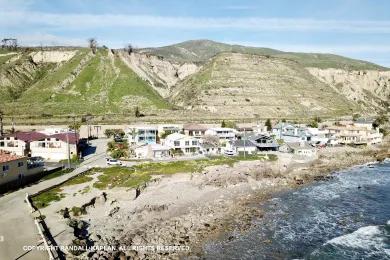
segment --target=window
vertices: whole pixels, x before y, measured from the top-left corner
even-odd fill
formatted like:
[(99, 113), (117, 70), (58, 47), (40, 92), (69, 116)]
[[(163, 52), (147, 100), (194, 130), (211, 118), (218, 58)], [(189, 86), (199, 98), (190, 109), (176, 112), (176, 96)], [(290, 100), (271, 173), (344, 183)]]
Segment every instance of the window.
[(185, 146), (189, 146), (190, 144), (190, 142), (189, 141), (185, 141)]
[(4, 147), (4, 142), (0, 142), (0, 147)]
[(25, 164), (23, 162), (18, 162), (18, 167), (21, 167)]
[(9, 165), (3, 165), (3, 172), (6, 171), (10, 170), (9, 169)]
[(180, 141), (174, 141), (174, 146), (180, 146)]
[(192, 145), (197, 145), (197, 141), (193, 140), (195, 141), (192, 141)]

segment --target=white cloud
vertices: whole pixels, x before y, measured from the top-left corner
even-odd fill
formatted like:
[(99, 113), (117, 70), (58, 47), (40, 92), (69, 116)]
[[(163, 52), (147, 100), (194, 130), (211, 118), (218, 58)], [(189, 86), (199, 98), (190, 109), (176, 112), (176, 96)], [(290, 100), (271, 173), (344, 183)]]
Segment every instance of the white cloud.
[(50, 27), (58, 29), (65, 29), (79, 30), (106, 27), (145, 27), (168, 28), (197, 29), (216, 29), (220, 28), (231, 29), (242, 29), (256, 31), (332, 31), (356, 33), (390, 33), (390, 21), (353, 21), (331, 20), (299, 19), (250, 17), (242, 18), (216, 18), (182, 17), (157, 16), (141, 15), (105, 14), (63, 14), (32, 12), (17, 11), (11, 12), (6, 12), (0, 11), (0, 21), (3, 26), (20, 26), (20, 24), (33, 26)]
[(19, 44), (25, 46), (38, 46), (42, 45), (47, 46), (87, 46), (87, 40), (85, 39), (70, 38), (66, 37), (57, 36), (52, 34), (40, 33), (35, 33), (31, 34), (18, 34), (14, 36), (18, 39)]

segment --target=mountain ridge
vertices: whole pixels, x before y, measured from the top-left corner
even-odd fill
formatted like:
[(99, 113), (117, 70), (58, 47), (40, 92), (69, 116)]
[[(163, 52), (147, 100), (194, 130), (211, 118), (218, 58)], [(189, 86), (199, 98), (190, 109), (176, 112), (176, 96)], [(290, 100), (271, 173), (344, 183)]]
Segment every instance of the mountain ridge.
[(0, 109), (10, 116), (21, 116), (29, 117), (37, 115), (41, 117), (95, 114), (103, 116), (107, 114), (132, 115), (138, 107), (148, 116), (152, 115), (164, 117), (168, 111), (177, 118), (186, 117), (189, 111), (194, 117), (230, 118), (289, 117), (335, 116), (349, 115), (353, 113), (370, 114), (388, 110), (390, 97), (390, 69), (372, 63), (329, 54), (290, 53), (266, 48), (250, 47), (220, 43), (208, 40), (195, 40), (157, 48), (146, 48), (133, 50), (98, 48), (96, 55), (88, 48), (63, 47), (39, 48), (23, 48), (16, 51), (0, 50), (0, 97), (3, 101), (0, 105)]
[[(363, 69), (386, 70), (390, 70), (389, 68), (370, 62), (362, 60), (354, 59), (335, 54), (321, 53), (286, 52), (270, 48), (245, 46), (236, 44), (228, 44), (204, 39), (199, 40), (191, 40), (165, 46), (152, 48), (144, 48), (140, 49), (140, 53), (147, 53), (163, 57), (176, 62), (195, 62), (204, 63), (217, 54), (223, 52), (235, 52), (260, 55), (269, 55), (286, 58), (297, 61), (306, 67), (335, 68), (349, 69), (352, 70)], [(191, 58), (195, 56), (192, 60)]]

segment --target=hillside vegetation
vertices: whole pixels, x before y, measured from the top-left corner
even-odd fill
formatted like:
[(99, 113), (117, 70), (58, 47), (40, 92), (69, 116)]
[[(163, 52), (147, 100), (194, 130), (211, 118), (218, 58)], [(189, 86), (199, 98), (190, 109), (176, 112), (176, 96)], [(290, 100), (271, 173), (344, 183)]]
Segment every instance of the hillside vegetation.
[[(142, 109), (146, 108), (150, 111), (170, 108), (169, 104), (143, 80), (139, 77), (116, 56), (106, 49), (100, 49), (95, 55), (88, 49), (79, 49), (75, 55), (67, 61), (56, 63), (43, 61), (38, 63), (31, 60), (31, 53), (25, 54), (13, 64), (7, 64), (1, 67), (2, 79), (0, 96), (5, 102), (1, 104), (1, 109), (10, 114), (21, 115), (37, 114), (44, 116), (63, 114), (86, 114), (133, 113), (136, 107)], [(10, 94), (17, 91), (17, 95)], [(25, 70), (31, 74), (24, 73)]]
[(335, 116), (353, 112), (359, 108), (354, 104), (338, 93), (330, 86), (320, 81), (298, 63), (287, 59), (246, 54), (234, 53), (223, 53), (218, 55), (205, 65), (200, 72), (187, 79), (178, 85), (172, 97), (172, 101), (179, 105), (196, 109), (202, 109), (223, 115), (241, 115), (245, 117), (257, 116), (261, 117), (296, 116), (309, 117), (314, 115)]
[[(54, 122), (68, 121), (71, 116), (81, 117), (89, 114), (102, 121), (111, 122), (134, 120), (176, 121), (181, 120), (204, 120), (262, 118), (276, 117), (283, 118), (306, 118), (316, 116), (338, 117), (355, 113), (372, 114), (388, 110), (390, 98), (390, 70), (372, 63), (329, 54), (291, 53), (265, 48), (250, 47), (220, 43), (206, 40), (184, 42), (166, 47), (138, 49), (132, 52), (99, 48), (95, 54), (90, 49), (57, 47), (49, 48), (21, 48), (16, 51), (0, 49), (0, 109), (6, 115), (6, 119), (16, 118), (23, 122), (35, 123), (39, 120)], [(134, 118), (137, 109), (146, 116), (141, 119)]]

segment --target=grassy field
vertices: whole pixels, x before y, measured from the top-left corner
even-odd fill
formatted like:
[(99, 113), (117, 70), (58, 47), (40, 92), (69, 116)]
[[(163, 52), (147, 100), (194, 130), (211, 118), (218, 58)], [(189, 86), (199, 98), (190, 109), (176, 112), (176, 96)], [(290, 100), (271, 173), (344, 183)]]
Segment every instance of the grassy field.
[[(131, 167), (94, 168), (83, 174), (71, 179), (59, 186), (50, 190), (44, 192), (35, 197), (32, 198), (34, 205), (39, 208), (47, 207), (51, 202), (58, 201), (65, 197), (63, 193), (63, 187), (90, 182), (94, 179), (90, 175), (97, 174), (97, 181), (93, 183), (93, 187), (101, 190), (110, 189), (116, 187), (120, 187), (132, 189), (145, 184), (151, 179), (153, 175), (170, 175), (178, 173), (189, 173), (202, 172), (207, 166), (224, 165), (232, 166), (236, 162), (248, 160), (268, 160), (273, 161), (277, 160), (277, 155), (260, 155), (253, 155), (229, 157), (225, 157), (221, 156), (208, 159), (182, 161), (153, 163), (144, 163)], [(90, 186), (88, 185), (81, 190), (81, 195), (90, 191)]]

